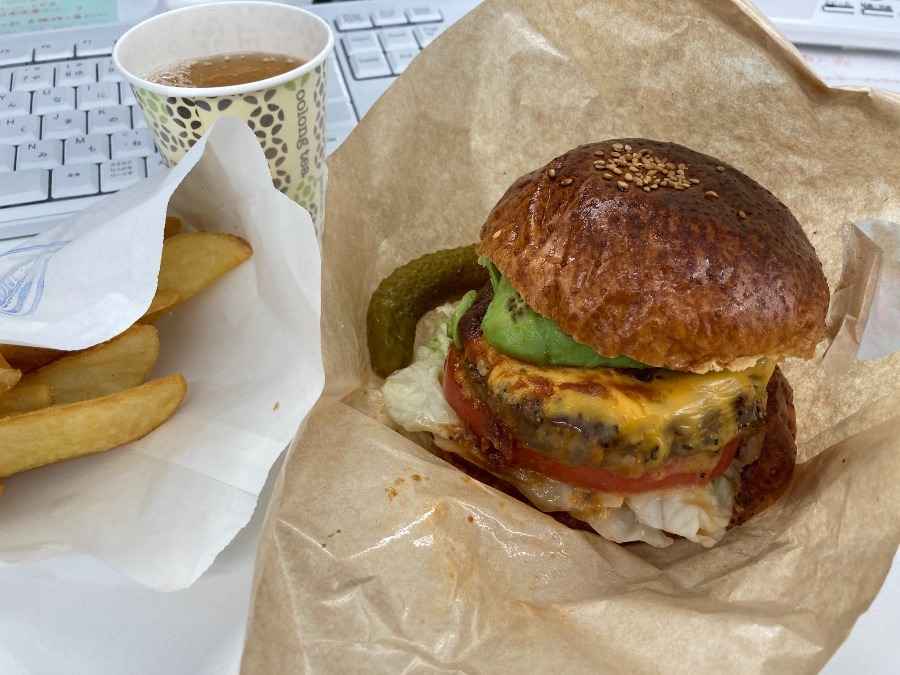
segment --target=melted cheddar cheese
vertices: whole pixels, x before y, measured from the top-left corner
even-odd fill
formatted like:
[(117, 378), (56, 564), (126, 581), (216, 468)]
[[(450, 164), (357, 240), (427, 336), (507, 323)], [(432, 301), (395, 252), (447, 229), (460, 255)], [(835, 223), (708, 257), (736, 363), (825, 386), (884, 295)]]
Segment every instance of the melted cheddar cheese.
[(659, 370), (650, 373), (601, 368), (540, 367), (503, 355), (484, 342), (479, 347), (479, 369), (484, 373), (487, 389), (498, 404), (493, 407), (506, 425), (512, 427), (529, 448), (569, 466), (589, 466), (606, 469), (633, 479), (677, 456), (683, 471), (703, 472), (716, 465), (721, 448), (766, 409), (766, 385), (776, 365), (765, 361), (740, 372), (721, 371), (698, 374)]

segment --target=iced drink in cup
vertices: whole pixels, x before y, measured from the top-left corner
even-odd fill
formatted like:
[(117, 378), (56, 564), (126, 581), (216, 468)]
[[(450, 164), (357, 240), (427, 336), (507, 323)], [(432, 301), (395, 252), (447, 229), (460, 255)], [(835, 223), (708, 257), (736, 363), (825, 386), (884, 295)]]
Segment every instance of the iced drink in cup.
[(244, 120), (256, 134), (265, 153), (275, 186), (310, 212), (319, 236), (324, 219), (326, 78), (326, 59), (333, 46), (333, 34), (325, 21), (306, 10), (275, 3), (236, 1), (192, 6), (160, 14), (132, 28), (116, 43), (112, 61), (133, 90), (166, 165), (173, 166), (218, 118), (226, 114)]

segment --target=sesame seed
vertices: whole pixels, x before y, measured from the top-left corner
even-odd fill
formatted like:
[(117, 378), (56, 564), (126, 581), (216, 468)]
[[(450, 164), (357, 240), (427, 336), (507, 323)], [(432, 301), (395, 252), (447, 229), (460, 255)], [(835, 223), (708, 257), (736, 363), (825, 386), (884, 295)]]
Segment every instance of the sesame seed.
[(717, 165), (716, 167), (716, 171), (723, 172), (724, 170), (724, 166), (720, 165)]
[(747, 214), (742, 210), (738, 212), (738, 217), (741, 219), (745, 219), (747, 216)]
[(686, 175), (690, 167), (683, 163), (676, 164), (663, 157), (654, 156), (653, 151), (647, 148), (632, 149), (630, 145), (614, 142), (606, 155), (600, 150), (595, 150), (594, 155), (605, 159), (595, 159), (592, 164), (599, 170), (606, 170), (602, 175), (605, 180), (617, 180), (617, 184), (621, 189), (621, 183), (631, 183), (647, 192), (662, 187), (670, 187), (677, 190), (684, 190), (699, 184), (700, 180)]
[(704, 195), (705, 198), (710, 200), (714, 200), (718, 199), (718, 194), (714, 191), (707, 191)]
[(492, 236), (492, 239), (496, 239), (500, 237), (502, 234), (502, 230), (498, 230), (494, 232)]
[(628, 183), (624, 181), (618, 181), (617, 184), (618, 188), (622, 191), (627, 191), (629, 188)]
[(548, 174), (551, 179), (556, 177), (556, 173), (555, 169), (551, 168), (550, 170), (549, 168)]
[(572, 184), (574, 179), (570, 178), (565, 178), (567, 179), (562, 180), (560, 184), (562, 186), (568, 186)]

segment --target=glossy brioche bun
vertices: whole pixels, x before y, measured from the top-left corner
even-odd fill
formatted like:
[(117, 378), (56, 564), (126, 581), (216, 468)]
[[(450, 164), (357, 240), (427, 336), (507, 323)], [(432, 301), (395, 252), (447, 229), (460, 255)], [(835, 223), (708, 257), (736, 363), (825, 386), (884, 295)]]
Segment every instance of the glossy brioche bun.
[(796, 424), (792, 389), (780, 369), (776, 368), (767, 385), (767, 404), (762, 433), (764, 434), (760, 452), (756, 460), (741, 469), (741, 483), (735, 498), (731, 527), (742, 524), (774, 503), (786, 489), (792, 476), (796, 460)]
[(721, 161), (679, 145), (636, 138), (612, 140), (580, 146), (551, 161), (546, 166), (518, 179), (495, 206), (482, 228), (479, 253), (488, 257), (536, 311), (556, 321), (562, 330), (606, 356), (626, 355), (650, 365), (695, 372), (750, 366), (762, 355), (777, 360), (787, 356), (810, 357), (824, 334), (829, 292), (820, 262), (797, 220), (777, 198), (749, 177)]

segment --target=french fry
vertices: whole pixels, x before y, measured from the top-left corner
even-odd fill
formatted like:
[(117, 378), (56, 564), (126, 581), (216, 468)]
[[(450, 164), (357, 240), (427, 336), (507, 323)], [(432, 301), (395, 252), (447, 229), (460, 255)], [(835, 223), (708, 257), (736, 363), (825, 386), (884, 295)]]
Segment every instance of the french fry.
[(37, 347), (4, 344), (0, 344), (0, 353), (11, 366), (19, 370), (24, 374), (36, 369), (48, 363), (66, 352), (60, 350)]
[[(194, 232), (176, 235), (164, 241), (158, 283), (157, 292), (170, 291), (177, 293), (179, 297), (179, 304), (201, 291), (252, 256), (252, 248), (244, 239), (230, 234), (210, 232)], [(144, 321), (151, 322), (157, 319), (163, 312), (145, 314)], [(171, 306), (162, 311), (171, 310)]]
[(10, 366), (1, 353), (0, 354), (0, 395), (12, 388), (18, 383), (22, 375), (21, 371)]
[(42, 383), (17, 385), (0, 397), (0, 418), (13, 414), (39, 409), (51, 405), (55, 402), (51, 387)]
[(138, 321), (140, 323), (151, 323), (150, 317), (157, 317), (168, 311), (176, 305), (179, 301), (179, 295), (174, 291), (157, 289), (149, 307)]
[(183, 399), (186, 392), (186, 381), (180, 373), (161, 378), (103, 397), (75, 403), (57, 405), (0, 419), (0, 479), (26, 470), (65, 460), (105, 451), (141, 438), (156, 428), (171, 416)]
[(178, 216), (172, 215), (168, 215), (165, 220), (164, 229), (164, 238), (168, 238), (180, 233), (182, 228), (182, 221)]
[(56, 404), (64, 404), (108, 395), (144, 382), (155, 364), (159, 351), (159, 341), (156, 329), (149, 325), (135, 325), (109, 341), (84, 350), (70, 353), (22, 377), (20, 385), (46, 384), (51, 386)]

